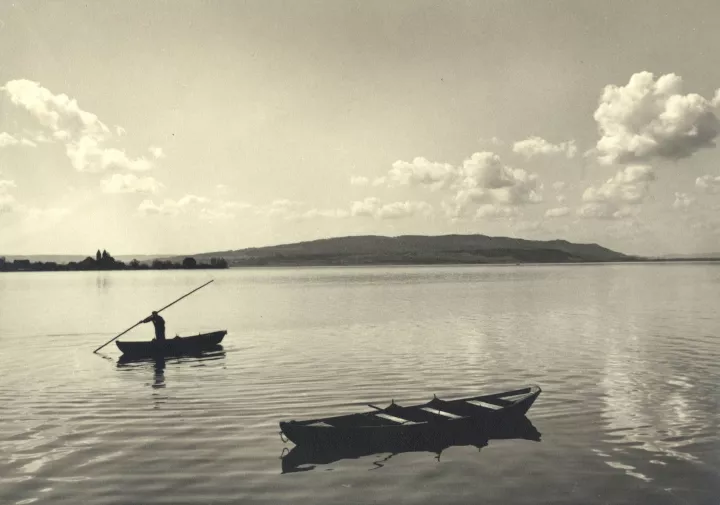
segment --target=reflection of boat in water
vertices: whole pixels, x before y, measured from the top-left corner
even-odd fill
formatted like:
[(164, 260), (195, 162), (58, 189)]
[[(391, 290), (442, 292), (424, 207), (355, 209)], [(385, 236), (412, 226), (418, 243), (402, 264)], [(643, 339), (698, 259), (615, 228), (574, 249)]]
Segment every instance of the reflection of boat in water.
[(381, 408), (370, 405), (376, 411), (301, 421), (280, 422), (281, 433), (297, 445), (314, 445), (332, 448), (342, 445), (357, 445), (363, 447), (371, 447), (375, 444), (418, 444), (438, 440), (452, 440), (456, 434), (468, 429), (499, 426), (511, 419), (524, 416), (541, 392), (540, 386), (533, 385), (519, 389), (499, 393), (452, 400), (442, 400), (436, 397), (424, 404), (403, 407), (392, 402), (390, 406)]
[(187, 353), (179, 356), (136, 357), (123, 355), (118, 359), (117, 364), (118, 369), (130, 370), (135, 369), (146, 370), (153, 369), (153, 382), (152, 386), (154, 389), (165, 388), (165, 371), (168, 361), (173, 365), (182, 364), (188, 364), (191, 366), (198, 366), (194, 364), (217, 360), (224, 359), (226, 354), (222, 346), (216, 346), (213, 350), (199, 351), (191, 354)]
[(522, 417), (509, 419), (504, 422), (495, 424), (491, 423), (483, 428), (468, 426), (435, 439), (410, 441), (406, 439), (392, 440), (370, 444), (366, 446), (359, 445), (351, 446), (321, 447), (310, 445), (295, 446), (289, 453), (285, 447), (281, 461), (282, 473), (289, 473), (313, 470), (316, 465), (325, 465), (344, 459), (356, 459), (374, 454), (389, 454), (372, 464), (378, 468), (384, 466), (384, 462), (397, 454), (411, 452), (424, 452), (435, 453), (438, 460), (443, 450), (455, 446), (473, 446), (479, 449), (488, 445), (490, 440), (513, 439), (540, 441), (541, 435), (528, 418)]
[(192, 355), (207, 350), (217, 349), (227, 332), (224, 330), (184, 337), (175, 336), (177, 337), (166, 340), (162, 343), (154, 340), (141, 342), (125, 341), (126, 342), (117, 341), (116, 344), (124, 356), (135, 358), (142, 358), (151, 357)]

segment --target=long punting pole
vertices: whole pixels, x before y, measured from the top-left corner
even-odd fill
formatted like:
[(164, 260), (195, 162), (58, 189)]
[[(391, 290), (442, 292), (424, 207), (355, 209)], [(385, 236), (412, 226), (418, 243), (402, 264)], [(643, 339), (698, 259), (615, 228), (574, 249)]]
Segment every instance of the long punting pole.
[[(181, 300), (186, 297), (211, 283), (214, 279), (208, 282), (184, 295), (171, 303), (160, 309), (155, 312), (159, 313), (173, 305)], [(101, 349), (137, 326), (143, 323), (143, 320), (134, 325), (118, 335), (92, 352), (97, 353)]]

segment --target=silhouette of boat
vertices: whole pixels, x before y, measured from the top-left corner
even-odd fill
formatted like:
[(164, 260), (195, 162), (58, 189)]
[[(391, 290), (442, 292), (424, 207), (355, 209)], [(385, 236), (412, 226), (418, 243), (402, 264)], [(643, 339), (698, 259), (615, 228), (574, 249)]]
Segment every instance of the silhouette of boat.
[(526, 416), (510, 418), (501, 423), (491, 423), (483, 429), (469, 426), (453, 431), (451, 436), (427, 439), (408, 443), (406, 439), (388, 440), (384, 443), (376, 443), (366, 446), (354, 446), (320, 447), (312, 445), (297, 445), (289, 451), (285, 447), (281, 459), (281, 470), (283, 474), (313, 470), (318, 465), (325, 465), (345, 459), (356, 459), (375, 454), (391, 454), (371, 463), (378, 468), (382, 467), (387, 460), (398, 454), (412, 452), (422, 452), (435, 453), (438, 460), (445, 449), (456, 446), (474, 446), (479, 450), (488, 445), (490, 440), (517, 439), (540, 442), (541, 434)]
[(225, 358), (226, 354), (222, 345), (218, 345), (207, 349), (191, 350), (173, 355), (138, 356), (122, 354), (118, 357), (116, 364), (120, 367), (127, 365), (132, 365), (153, 364), (157, 367), (160, 366), (164, 369), (165, 362), (169, 360), (174, 360), (173, 362), (181, 363), (185, 362), (189, 363), (211, 361)]
[(185, 337), (177, 336), (162, 343), (155, 341), (136, 342), (130, 341), (125, 342), (119, 341), (115, 342), (123, 355), (135, 358), (165, 356), (173, 356), (197, 353), (206, 350), (216, 349), (227, 333), (226, 330), (212, 332)]
[(403, 407), (392, 402), (388, 407), (382, 408), (370, 405), (376, 411), (309, 420), (280, 422), (281, 435), (298, 445), (312, 445), (329, 448), (356, 445), (372, 449), (376, 446), (384, 446), (395, 444), (411, 446), (437, 440), (453, 444), (453, 436), (464, 436), (463, 431), (472, 428), (491, 429), (511, 420), (523, 417), (541, 392), (540, 386), (532, 385), (519, 389), (499, 393), (452, 400), (442, 400), (436, 397), (425, 404)]

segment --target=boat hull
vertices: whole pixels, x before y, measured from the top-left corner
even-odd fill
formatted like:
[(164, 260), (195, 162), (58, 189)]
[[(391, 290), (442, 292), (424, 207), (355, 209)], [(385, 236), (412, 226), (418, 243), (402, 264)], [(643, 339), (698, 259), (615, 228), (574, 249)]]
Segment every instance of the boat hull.
[[(477, 408), (468, 413), (468, 406), (460, 405), (466, 400), (455, 400), (447, 402), (436, 399), (426, 404), (413, 407), (401, 407), (392, 405), (381, 411), (401, 420), (409, 414), (415, 415), (426, 408), (455, 412), (462, 406), (466, 409), (463, 414), (450, 418), (439, 416), (431, 416), (427, 421), (396, 424), (370, 425), (363, 425), (364, 420), (370, 420), (375, 412), (305, 421), (280, 422), (281, 433), (296, 445), (310, 445), (328, 448), (342, 446), (363, 446), (369, 449), (391, 446), (408, 447), (431, 444), (454, 445), (470, 431), (478, 429), (484, 431), (502, 429), (503, 425), (514, 422), (525, 415), (541, 392), (539, 386), (531, 386), (517, 391), (527, 391), (521, 399), (496, 410)], [(499, 398), (501, 394), (471, 398), (467, 400)]]
[(125, 342), (118, 341), (115, 343), (124, 356), (141, 357), (157, 357), (190, 354), (217, 348), (228, 331), (223, 330), (208, 333), (185, 337), (176, 337), (171, 339), (167, 339), (163, 344), (156, 341), (134, 342), (129, 341)]
[(414, 443), (408, 440), (389, 440), (385, 443), (375, 440), (370, 444), (340, 445), (326, 447), (306, 444), (296, 446), (282, 456), (282, 473), (302, 472), (313, 469), (314, 466), (308, 468), (307, 465), (326, 465), (344, 459), (355, 459), (375, 454), (382, 454), (386, 453), (397, 454), (411, 452), (430, 452), (439, 455), (442, 451), (455, 446), (473, 446), (479, 449), (487, 446), (491, 440), (499, 440), (520, 439), (539, 442), (541, 438), (541, 434), (532, 424), (527, 417), (523, 416), (517, 418), (508, 418), (500, 425), (495, 426), (491, 425), (483, 429), (474, 428), (453, 430), (451, 436), (444, 435), (438, 438), (431, 437), (424, 440), (418, 440)]

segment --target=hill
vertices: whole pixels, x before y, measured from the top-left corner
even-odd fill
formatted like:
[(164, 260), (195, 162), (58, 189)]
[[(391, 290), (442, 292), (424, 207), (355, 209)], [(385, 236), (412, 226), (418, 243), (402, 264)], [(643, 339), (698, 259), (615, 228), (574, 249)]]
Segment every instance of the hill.
[(638, 259), (606, 248), (596, 244), (577, 244), (562, 240), (540, 241), (480, 235), (455, 235), (433, 236), (406, 235), (397, 237), (375, 236), (349, 236), (264, 247), (206, 253), (191, 255), (199, 261), (213, 257), (223, 257), (231, 266), (332, 265), (397, 264), (411, 264), (540, 263), (632, 261)]

